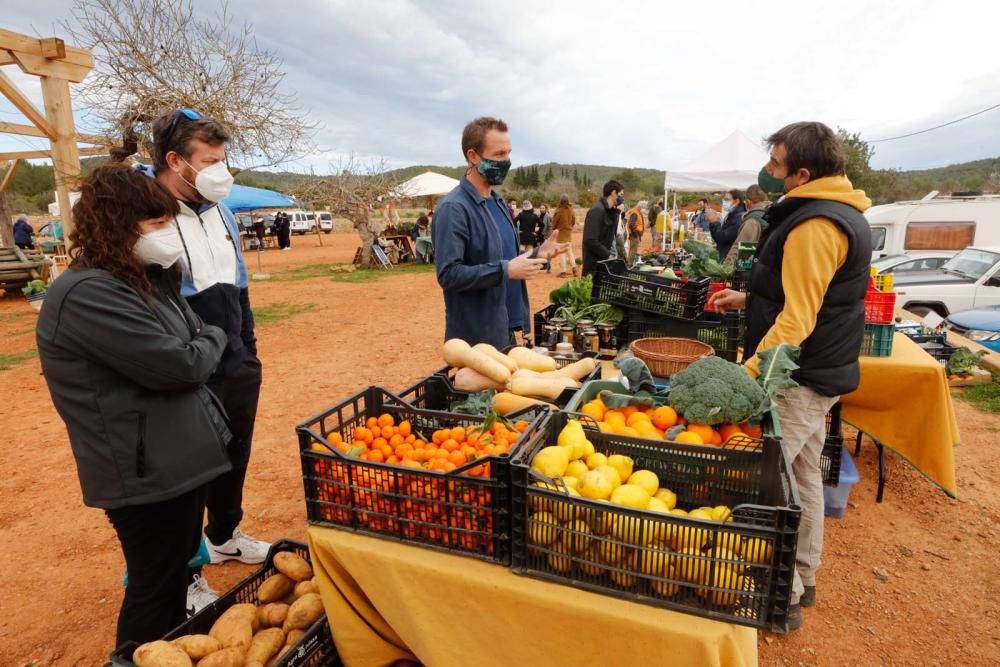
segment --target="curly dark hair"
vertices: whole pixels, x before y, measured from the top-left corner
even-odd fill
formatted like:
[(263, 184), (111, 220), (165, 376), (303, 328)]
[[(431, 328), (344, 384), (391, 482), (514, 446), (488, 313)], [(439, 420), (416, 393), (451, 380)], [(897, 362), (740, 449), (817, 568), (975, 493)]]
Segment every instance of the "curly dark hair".
[(109, 164), (92, 169), (80, 183), (80, 199), (73, 208), (74, 231), (68, 236), (72, 246), (69, 252), (74, 264), (105, 270), (127, 283), (141, 293), (148, 294), (153, 291), (144, 266), (132, 249), (140, 236), (138, 222), (145, 220), (177, 215), (179, 208), (177, 200), (155, 179), (147, 176), (133, 168), (119, 164)]

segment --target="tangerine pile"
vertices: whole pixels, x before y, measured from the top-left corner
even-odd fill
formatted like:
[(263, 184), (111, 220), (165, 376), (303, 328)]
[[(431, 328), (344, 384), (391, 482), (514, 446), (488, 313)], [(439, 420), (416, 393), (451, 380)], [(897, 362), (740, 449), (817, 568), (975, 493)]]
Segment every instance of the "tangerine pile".
[(684, 426), (683, 430), (674, 436), (670, 441), (681, 443), (690, 444), (724, 446), (737, 436), (743, 436), (740, 440), (745, 443), (745, 437), (760, 438), (762, 434), (760, 427), (747, 424), (720, 424), (714, 427), (709, 425), (689, 423), (670, 406), (654, 407), (636, 404), (622, 409), (609, 409), (598, 396), (582, 406), (581, 411), (594, 419), (602, 431), (622, 435), (652, 439), (668, 440), (667, 433), (676, 426)]
[[(510, 430), (504, 422), (496, 421), (486, 430), (479, 426), (445, 428), (434, 431), (429, 441), (414, 433), (410, 422), (406, 419), (396, 425), (394, 416), (385, 413), (375, 417), (370, 417), (361, 425), (355, 427), (350, 441), (346, 441), (338, 431), (328, 434), (327, 439), (338, 451), (362, 460), (414, 468), (420, 468), (442, 472), (450, 472), (484, 457), (506, 454), (528, 426), (527, 421), (517, 421)], [(490, 476), (489, 462), (461, 471), (470, 476)], [(323, 444), (313, 443), (312, 450), (327, 451)]]

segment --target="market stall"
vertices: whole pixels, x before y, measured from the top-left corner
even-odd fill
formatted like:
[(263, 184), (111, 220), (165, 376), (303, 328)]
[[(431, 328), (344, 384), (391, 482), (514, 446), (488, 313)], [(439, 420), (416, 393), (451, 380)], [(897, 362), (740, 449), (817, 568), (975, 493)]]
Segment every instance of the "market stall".
[[(844, 419), (874, 440), (880, 449), (880, 467), (883, 447), (888, 447), (901, 456), (951, 497), (957, 496), (953, 449), (959, 443), (960, 437), (945, 368), (905, 335), (896, 332), (892, 344), (892, 355), (883, 357), (860, 357), (861, 383), (857, 390), (841, 399)], [(880, 468), (878, 499), (881, 500), (885, 477)]]
[(588, 663), (644, 665), (663, 664), (668, 651), (670, 665), (757, 665), (756, 633), (753, 629), (690, 616), (554, 584), (524, 579), (497, 565), (333, 529), (310, 526), (308, 536), (320, 590), (341, 657), (347, 665), (386, 665), (401, 659), (417, 660), (426, 665), (535, 665), (543, 655), (547, 665), (576, 664), (583, 655)]

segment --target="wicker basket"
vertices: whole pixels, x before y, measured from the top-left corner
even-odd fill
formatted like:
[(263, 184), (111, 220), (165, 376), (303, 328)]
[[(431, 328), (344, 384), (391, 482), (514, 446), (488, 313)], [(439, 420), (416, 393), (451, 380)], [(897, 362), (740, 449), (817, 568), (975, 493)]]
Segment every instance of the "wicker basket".
[(634, 356), (645, 362), (654, 376), (663, 377), (668, 377), (675, 373), (684, 369), (702, 356), (712, 356), (715, 352), (712, 346), (696, 340), (681, 338), (643, 338), (631, 342), (631, 350)]

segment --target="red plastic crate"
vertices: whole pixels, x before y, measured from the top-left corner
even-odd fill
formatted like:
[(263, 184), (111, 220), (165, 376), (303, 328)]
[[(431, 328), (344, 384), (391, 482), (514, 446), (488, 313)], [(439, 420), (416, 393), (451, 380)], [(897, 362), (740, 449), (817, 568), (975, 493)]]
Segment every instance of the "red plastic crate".
[(895, 292), (883, 292), (871, 289), (865, 294), (865, 319), (866, 323), (877, 324), (890, 324), (894, 322), (896, 297)]
[(709, 284), (708, 297), (706, 301), (705, 312), (716, 312), (715, 306), (708, 303), (714, 294), (721, 291), (726, 288), (726, 283), (722, 282), (713, 282)]

